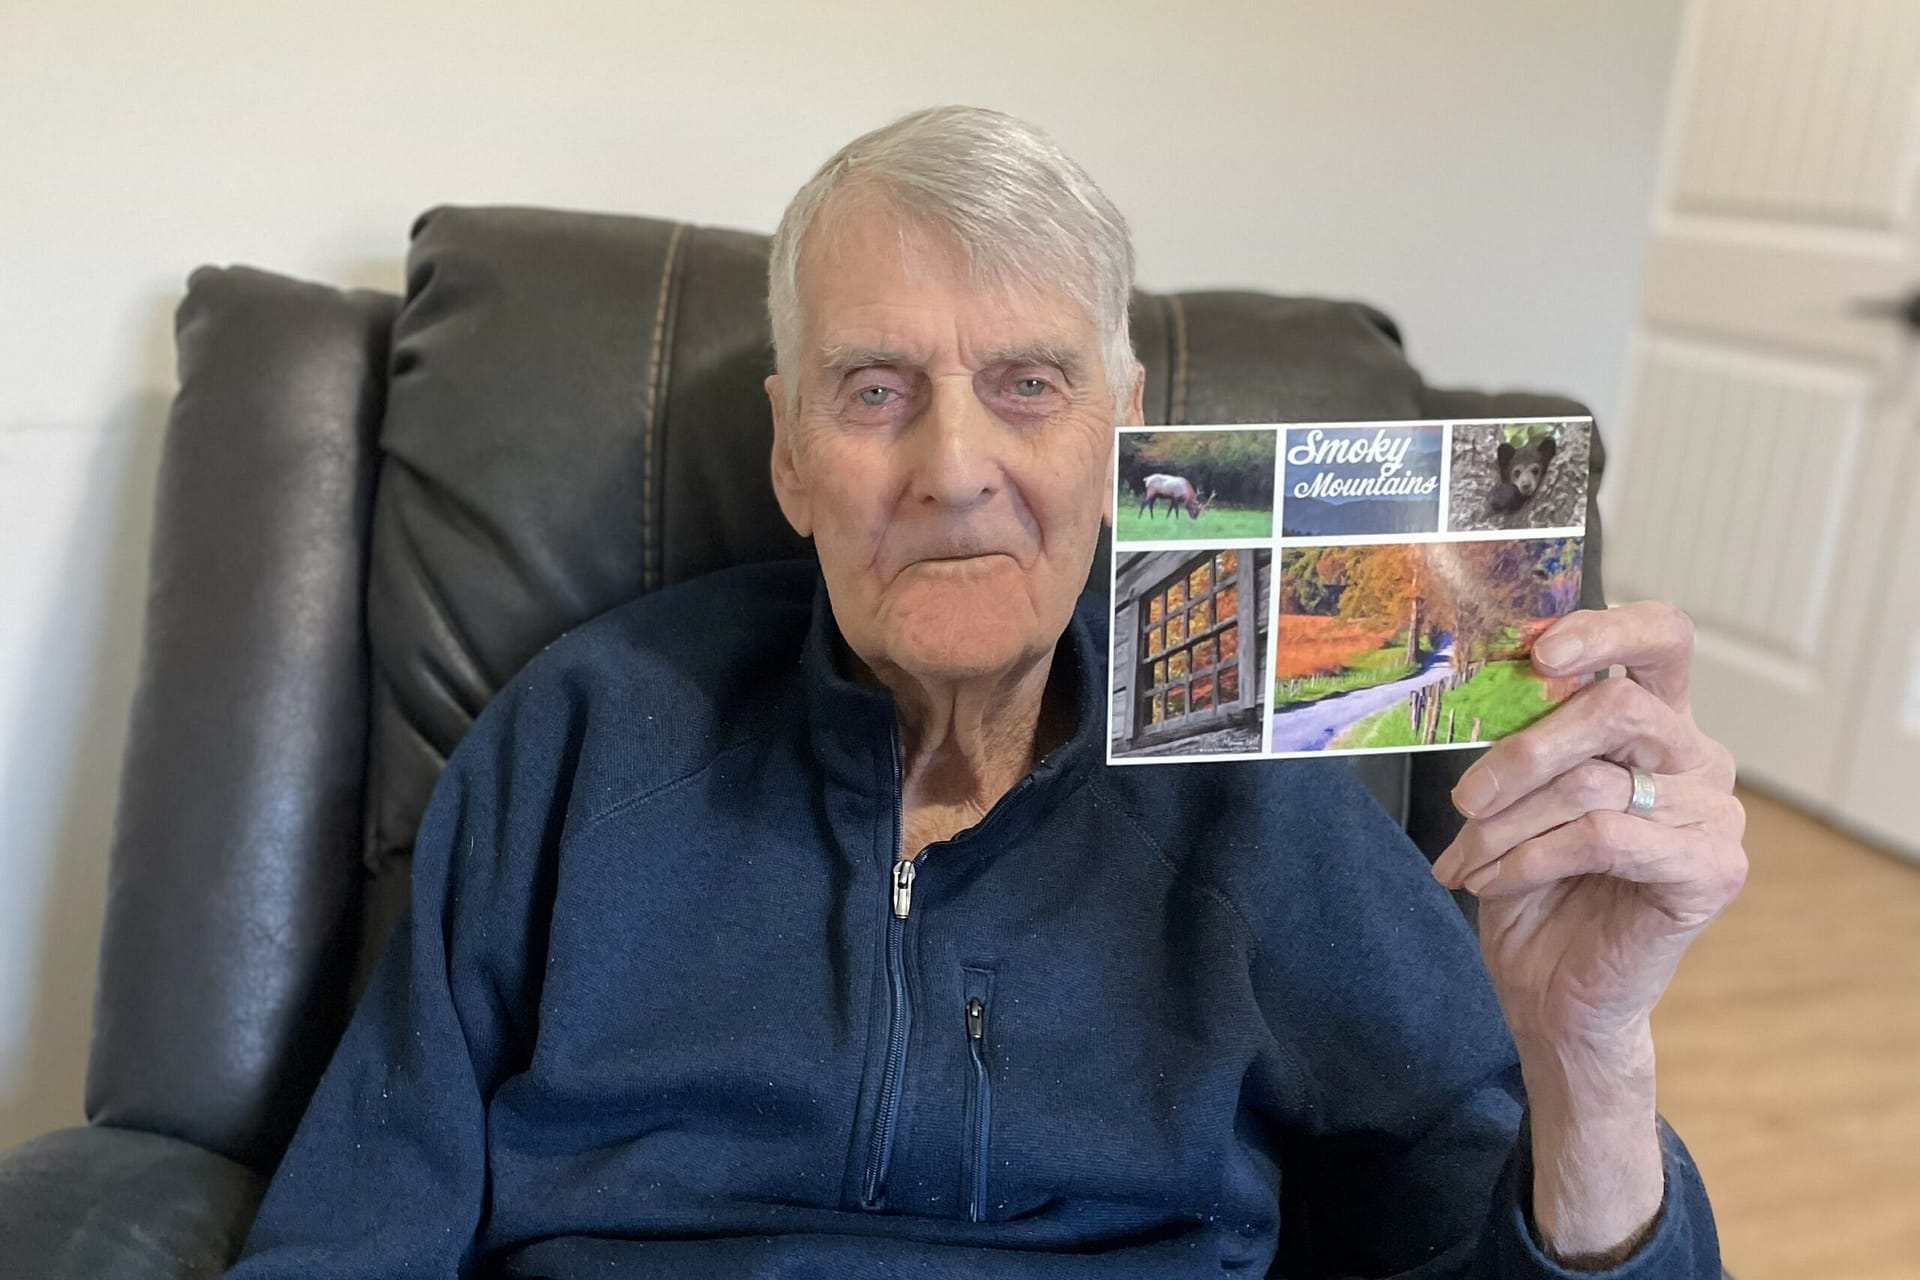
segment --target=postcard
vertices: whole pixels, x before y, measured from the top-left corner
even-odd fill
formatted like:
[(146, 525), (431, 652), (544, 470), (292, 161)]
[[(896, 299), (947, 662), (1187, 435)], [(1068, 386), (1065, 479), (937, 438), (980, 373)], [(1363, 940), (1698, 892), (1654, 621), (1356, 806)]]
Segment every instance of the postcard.
[(1530, 645), (1553, 621), (1578, 607), (1584, 546), (1590, 418), (1125, 428), (1118, 435), (1114, 459), (1115, 515), (1110, 655), (1109, 763), (1163, 763), (1447, 749), (1484, 745), (1534, 722), (1585, 682), (1542, 678), (1530, 667)]

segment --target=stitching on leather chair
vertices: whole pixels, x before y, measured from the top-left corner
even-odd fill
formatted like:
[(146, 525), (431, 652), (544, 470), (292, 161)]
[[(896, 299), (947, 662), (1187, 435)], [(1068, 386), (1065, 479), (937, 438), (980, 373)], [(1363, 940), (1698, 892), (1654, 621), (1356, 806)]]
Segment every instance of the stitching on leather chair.
[(1145, 418), (1147, 424), (1166, 424), (1171, 420), (1172, 406), (1172, 373), (1177, 359), (1175, 349), (1170, 301), (1168, 295), (1150, 295), (1154, 308), (1162, 312), (1159, 319), (1162, 354), (1159, 366), (1162, 372), (1157, 378), (1150, 378), (1150, 387), (1157, 404)]
[(1172, 320), (1171, 326), (1175, 356), (1172, 383), (1172, 403), (1168, 421), (1170, 425), (1185, 423), (1187, 412), (1189, 366), (1189, 352), (1187, 326), (1183, 304), (1177, 294), (1168, 294), (1167, 299)]
[(661, 384), (665, 363), (665, 343), (674, 276), (681, 241), (688, 224), (675, 223), (670, 233), (662, 264), (658, 300), (651, 338), (645, 399), (643, 405), (643, 432), (641, 456), (641, 521), (643, 532), (642, 563), (643, 588), (651, 590), (659, 585), (662, 532), (659, 527), (661, 512), (655, 501), (655, 444), (659, 431), (659, 418), (666, 400)]

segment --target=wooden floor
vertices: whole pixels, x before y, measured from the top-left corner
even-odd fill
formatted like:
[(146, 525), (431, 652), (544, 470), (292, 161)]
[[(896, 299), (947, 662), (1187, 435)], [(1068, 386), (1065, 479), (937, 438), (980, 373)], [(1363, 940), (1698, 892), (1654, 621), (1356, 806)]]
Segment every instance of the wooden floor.
[(1693, 947), (1655, 1017), (1662, 1108), (1698, 1159), (1716, 1209), (1726, 1263), (1740, 1280), (1920, 1280), (1920, 867), (1860, 844), (1760, 794), (1745, 791), (1751, 873), (1744, 893)]

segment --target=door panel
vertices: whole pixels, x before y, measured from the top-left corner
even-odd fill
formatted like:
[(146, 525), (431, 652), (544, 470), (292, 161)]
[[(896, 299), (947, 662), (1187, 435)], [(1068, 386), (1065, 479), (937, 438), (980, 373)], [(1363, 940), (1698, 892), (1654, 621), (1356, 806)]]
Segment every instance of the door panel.
[(1609, 596), (1672, 599), (1699, 624), (1693, 703), (1702, 725), (1732, 747), (1745, 775), (1830, 813), (1855, 802), (1878, 766), (1857, 767), (1861, 752), (1889, 750), (1905, 730), (1867, 731), (1869, 686), (1897, 702), (1893, 668), (1908, 670), (1901, 636), (1883, 637), (1896, 560), (1915, 500), (1907, 479), (1915, 409), (1905, 395), (1915, 344), (1896, 325), (1860, 314), (1858, 299), (1894, 296), (1920, 277), (1913, 218), (1920, 153), (1920, 5), (1908, 0), (1697, 0), (1688, 10), (1659, 194), (1653, 212), (1609, 537)]
[(1731, 216), (1743, 220), (1893, 230), (1901, 221), (1899, 206), (1908, 195), (1914, 78), (1920, 65), (1920, 6), (1909, 0), (1712, 0), (1693, 6), (1691, 65), (1682, 63), (1686, 106), (1677, 132), (1670, 208), (1677, 213)]
[(1871, 571), (1878, 568), (1873, 530), (1884, 525), (1895, 491), (1877, 431), (1874, 379), (1859, 369), (1687, 339), (1655, 338), (1640, 344), (1638, 382), (1628, 406), (1638, 446), (1623, 464), (1621, 511), (1610, 532), (1610, 570), (1617, 597), (1679, 601), (1699, 627), (1694, 701), (1703, 725), (1732, 744), (1743, 762), (1802, 792), (1824, 785), (1834, 754), (1842, 744), (1865, 629), (1872, 617)]

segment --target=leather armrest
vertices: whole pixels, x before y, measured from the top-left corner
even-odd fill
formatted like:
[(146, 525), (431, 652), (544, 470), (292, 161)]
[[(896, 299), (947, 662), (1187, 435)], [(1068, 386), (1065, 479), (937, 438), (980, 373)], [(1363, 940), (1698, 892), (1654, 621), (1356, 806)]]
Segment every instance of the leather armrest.
[(0, 1155), (0, 1240), (6, 1241), (0, 1267), (15, 1280), (198, 1280), (220, 1276), (238, 1253), (268, 1180), (245, 1166), (182, 1140), (135, 1130), (96, 1125), (54, 1131)]
[(85, 1116), (91, 1123), (173, 1135), (263, 1169), (276, 1164), (347, 1020), (367, 758), (366, 553), (394, 298), (332, 289), (236, 266), (195, 270), (177, 316), (180, 382), (160, 463), (140, 671), (121, 772), (87, 1079)]

